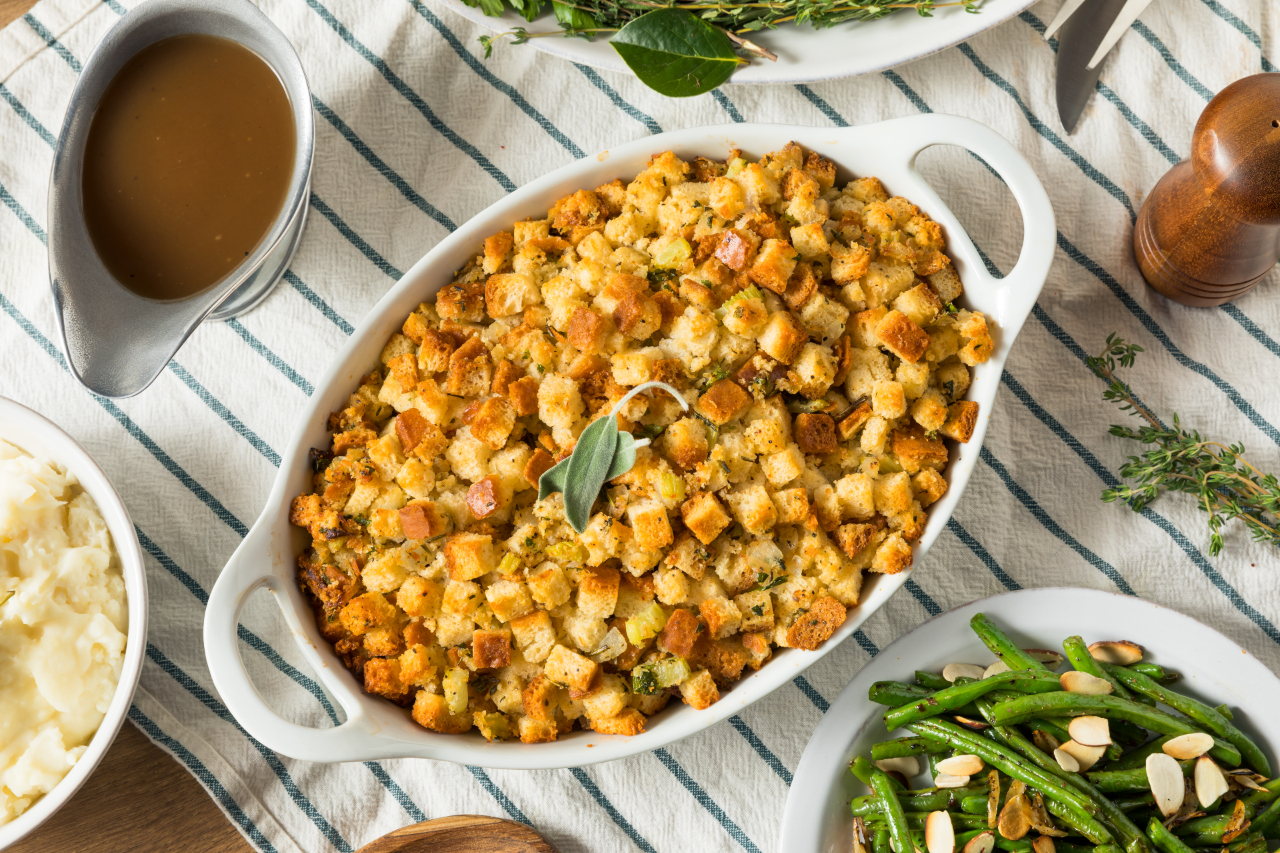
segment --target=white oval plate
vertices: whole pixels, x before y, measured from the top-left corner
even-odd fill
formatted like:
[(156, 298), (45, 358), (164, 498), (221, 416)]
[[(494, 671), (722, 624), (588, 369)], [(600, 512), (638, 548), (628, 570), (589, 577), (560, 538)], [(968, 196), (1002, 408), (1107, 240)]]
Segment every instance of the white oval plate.
[(1274, 711), (1280, 704), (1280, 683), (1265, 665), (1222, 634), (1188, 616), (1135, 597), (1089, 589), (1047, 588), (1010, 592), (973, 602), (938, 616), (893, 642), (863, 668), (834, 702), (814, 732), (797, 769), (785, 807), (779, 849), (792, 853), (845, 853), (852, 850), (852, 819), (847, 806), (852, 798), (869, 792), (847, 769), (853, 758), (889, 736), (880, 718), (884, 708), (866, 698), (871, 684), (884, 679), (912, 682), (915, 669), (939, 673), (947, 663), (962, 662), (989, 665), (996, 660), (968, 626), (971, 616), (982, 611), (1023, 647), (1060, 650), (1062, 640), (1079, 633), (1087, 642), (1125, 638), (1146, 647), (1146, 659), (1182, 673), (1174, 688), (1215, 706), (1224, 702), (1233, 709), (1235, 724), (1256, 740), (1274, 764), (1273, 744), (1280, 743), (1280, 722)]
[[(776, 63), (756, 58), (735, 72), (729, 83), (791, 83), (816, 82), (877, 72), (912, 62), (967, 40), (1002, 23), (1033, 5), (1036, 0), (986, 0), (977, 14), (967, 13), (958, 6), (937, 9), (929, 19), (907, 10), (873, 22), (849, 22), (819, 31), (809, 26), (787, 26), (751, 35), (752, 40), (779, 55)], [(607, 40), (548, 36), (533, 39), (524, 46), (506, 46), (502, 49), (535, 49), (569, 61), (612, 71), (632, 73)], [(530, 24), (510, 9), (498, 17), (488, 17), (478, 8), (469, 7), (459, 0), (439, 0), (447, 8), (496, 35), (521, 25), (531, 32), (554, 32), (559, 28), (549, 13)]]

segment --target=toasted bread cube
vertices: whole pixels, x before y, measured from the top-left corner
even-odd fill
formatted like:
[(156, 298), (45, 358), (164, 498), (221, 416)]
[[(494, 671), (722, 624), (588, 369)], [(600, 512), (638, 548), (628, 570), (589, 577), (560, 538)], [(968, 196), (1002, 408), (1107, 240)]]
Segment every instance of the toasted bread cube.
[(637, 545), (644, 550), (656, 550), (664, 548), (673, 542), (673, 534), (665, 507), (658, 501), (651, 498), (630, 503), (627, 507), (626, 514)]
[(699, 605), (701, 617), (712, 637), (718, 639), (726, 637), (737, 632), (742, 620), (742, 615), (734, 602), (722, 597), (714, 597), (703, 600)]
[(909, 401), (917, 399), (927, 391), (930, 374), (930, 366), (924, 362), (918, 362), (914, 364), (903, 362), (898, 367), (895, 374), (896, 380), (902, 385), (905, 398)]
[(842, 525), (835, 530), (835, 538), (843, 553), (852, 560), (857, 559), (865, 549), (884, 538), (881, 532), (884, 528), (884, 522), (852, 523)]
[(739, 594), (733, 600), (741, 615), (741, 622), (738, 630), (744, 633), (760, 631), (772, 631), (775, 623), (771, 596), (767, 591), (759, 590)]
[(450, 356), (446, 388), (450, 395), (468, 397), (480, 396), (487, 392), (491, 384), (493, 367), (487, 347), (479, 335), (474, 335)]
[(432, 617), (439, 611), (442, 600), (442, 588), (439, 582), (415, 575), (407, 578), (396, 593), (396, 605), (410, 617)]
[(906, 511), (910, 507), (914, 497), (910, 482), (910, 476), (907, 472), (903, 471), (886, 475), (874, 481), (874, 497), (876, 510), (881, 514), (887, 517)]
[(832, 346), (844, 333), (850, 312), (848, 308), (821, 292), (816, 292), (800, 306), (799, 320), (810, 336), (825, 346)]
[(493, 452), (491, 447), (478, 439), (472, 432), (470, 427), (463, 427), (456, 432), (453, 439), (445, 453), (445, 457), (454, 473), (467, 481), (476, 482), (486, 477), (488, 464)]
[[(430, 422), (438, 427), (444, 424), (448, 420), (451, 399), (432, 378), (427, 378), (419, 382), (409, 405), (404, 406), (402, 410), (412, 407), (416, 409)], [(416, 453), (423, 455), (420, 446)], [(384, 383), (384, 390), (388, 384)]]
[(427, 333), (431, 330), (428, 320), (418, 311), (413, 311), (406, 319), (401, 329), (402, 333), (414, 343), (421, 346)]
[(865, 425), (872, 416), (873, 410), (870, 401), (864, 399), (858, 403), (850, 413), (837, 424), (837, 433), (841, 441), (846, 441), (854, 437)]
[(528, 614), (534, 607), (527, 588), (524, 584), (517, 581), (503, 579), (495, 582), (485, 589), (485, 596), (495, 616), (504, 623)]
[(506, 740), (512, 736), (511, 721), (507, 716), (501, 713), (481, 711), (475, 711), (473, 715), (474, 725), (485, 738), (489, 742)]
[(667, 459), (684, 471), (691, 471), (708, 457), (708, 444), (705, 427), (702, 421), (691, 417), (684, 417), (667, 427), (659, 439), (659, 448)]
[(755, 484), (729, 493), (727, 498), (735, 518), (750, 533), (757, 536), (764, 535), (777, 524), (777, 511), (763, 485)]
[(870, 475), (863, 473), (855, 473), (843, 477), (834, 484), (841, 519), (854, 519), (863, 520), (871, 518), (876, 513), (875, 496), (875, 482)]
[(795, 416), (794, 429), (796, 443), (804, 454), (825, 455), (835, 452), (838, 446), (834, 419), (829, 415), (822, 413), (802, 413)]
[(877, 415), (872, 415), (864, 426), (859, 439), (859, 446), (864, 453), (877, 456), (884, 454), (892, 422)]
[(401, 528), (408, 539), (432, 539), (445, 533), (449, 528), (450, 523), (437, 505), (430, 501), (415, 501), (401, 508), (398, 512)]
[(392, 624), (396, 618), (396, 610), (386, 599), (382, 593), (368, 592), (351, 600), (340, 612), (339, 617), (342, 624), (350, 634), (358, 636), (376, 628)]
[(847, 247), (839, 242), (830, 243), (831, 264), (831, 277), (839, 284), (843, 285), (856, 282), (868, 273), (870, 265), (870, 253), (867, 248), (859, 244), (853, 244)]
[(433, 731), (448, 734), (460, 734), (470, 730), (473, 724), (472, 714), (466, 711), (456, 714), (449, 712), (445, 699), (442, 695), (420, 690), (416, 694), (411, 714), (413, 720), (423, 727)]
[(557, 739), (559, 731), (558, 727), (554, 720), (535, 719), (528, 716), (518, 717), (517, 725), (519, 736), (522, 743), (528, 744), (553, 742)]
[(704, 626), (688, 609), (676, 608), (672, 612), (665, 626), (658, 636), (656, 642), (658, 648), (671, 654), (681, 657), (688, 657)]
[(900, 311), (894, 310), (885, 315), (876, 330), (876, 338), (878, 343), (906, 362), (915, 363), (924, 355), (930, 344), (930, 336), (921, 328)]
[(487, 313), (495, 319), (521, 313), (527, 306), (542, 302), (542, 295), (531, 274), (524, 272), (510, 273), (490, 275), (485, 284), (485, 297)]
[(674, 547), (668, 552), (663, 561), (665, 565), (674, 567), (695, 580), (702, 580), (706, 572), (707, 564), (710, 559), (710, 553), (690, 533), (686, 532), (681, 534)]
[(623, 546), (619, 526), (612, 517), (600, 512), (593, 517), (579, 539), (582, 545), (587, 548), (588, 556), (586, 561), (588, 566), (598, 566), (606, 560), (618, 556)]
[(470, 614), (455, 614), (442, 611), (441, 615), (437, 618), (436, 637), (439, 644), (446, 647), (464, 645), (470, 643), (475, 630), (475, 624)]
[(704, 710), (719, 700), (719, 692), (714, 680), (709, 672), (703, 669), (691, 676), (679, 685), (681, 696), (685, 703), (697, 710)]
[(656, 569), (653, 575), (656, 597), (663, 604), (671, 606), (683, 603), (688, 598), (690, 589), (687, 574), (674, 567)]
[(370, 513), (370, 522), (367, 529), (371, 537), (379, 541), (404, 541), (404, 532), (400, 524), (398, 511), (385, 508), (375, 507)]
[(571, 690), (583, 693), (588, 691), (599, 667), (595, 662), (561, 645), (555, 645), (547, 659), (544, 670), (548, 678), (555, 682), (566, 686)]
[(967, 443), (973, 435), (978, 415), (979, 406), (977, 402), (963, 400), (952, 404), (948, 410), (948, 418), (940, 430), (942, 434), (962, 443)]
[(789, 233), (792, 245), (802, 258), (809, 260), (828, 254), (830, 250), (830, 245), (823, 232), (821, 224), (816, 222), (791, 228)]
[(584, 405), (577, 383), (568, 376), (553, 372), (543, 379), (538, 390), (538, 414), (540, 419), (549, 426), (568, 429), (583, 414)]
[(645, 726), (645, 716), (638, 710), (629, 707), (614, 717), (591, 719), (591, 726), (597, 733), (629, 736), (633, 736), (643, 733)]
[(894, 308), (906, 315), (910, 320), (918, 326), (923, 327), (933, 322), (944, 305), (930, 285), (922, 283), (900, 294), (893, 302)]
[(788, 281), (799, 259), (798, 254), (788, 241), (776, 239), (766, 239), (762, 243), (748, 272), (748, 277), (756, 283), (780, 295), (786, 291)]
[(810, 504), (807, 491), (802, 485), (774, 492), (771, 498), (778, 511), (778, 525), (789, 525), (802, 524), (808, 518), (810, 510)]
[(912, 546), (906, 542), (900, 533), (895, 532), (890, 534), (878, 548), (871, 563), (870, 570), (888, 574), (896, 574), (910, 567), (913, 561)]
[(388, 657), (397, 656), (405, 650), (402, 632), (392, 625), (372, 629), (363, 635), (363, 646), (365, 654), (371, 657)]
[(938, 471), (930, 469), (923, 469), (912, 480), (913, 489), (917, 498), (922, 505), (927, 507), (938, 500), (946, 493), (948, 485), (945, 479)]
[(392, 549), (383, 552), (367, 562), (361, 572), (362, 580), (369, 591), (387, 593), (393, 592), (400, 588), (408, 576), (408, 572), (399, 549)]
[(936, 389), (930, 389), (910, 406), (910, 412), (911, 418), (926, 431), (935, 432), (942, 429), (945, 424), (949, 413), (946, 401)]
[(789, 312), (777, 311), (771, 315), (764, 329), (760, 334), (757, 342), (760, 349), (781, 363), (791, 365), (800, 354), (804, 346), (808, 341), (808, 334), (795, 318)]
[(599, 619), (605, 619), (613, 614), (618, 600), (620, 575), (616, 569), (602, 567), (584, 571), (579, 582), (576, 601), (579, 612), (588, 616)]
[(741, 272), (747, 268), (755, 256), (757, 248), (760, 243), (760, 238), (751, 231), (733, 228), (723, 231), (713, 253), (716, 259), (735, 272)]
[(962, 295), (963, 288), (959, 278), (953, 267), (947, 266), (937, 272), (925, 275), (926, 279), (934, 289), (943, 304), (952, 303)]
[(723, 322), (726, 327), (735, 334), (747, 337), (754, 337), (765, 325), (769, 316), (768, 310), (762, 298), (752, 298), (742, 294), (725, 306), (726, 310)]
[(711, 181), (710, 198), (710, 204), (716, 215), (725, 220), (736, 220), (745, 210), (745, 195), (741, 187), (734, 181), (726, 177), (718, 177)]
[(814, 651), (832, 635), (844, 622), (847, 617), (847, 608), (837, 600), (829, 596), (820, 596), (814, 600), (807, 613), (802, 613), (789, 628), (786, 637), (787, 647)]
[(365, 692), (386, 697), (394, 700), (404, 696), (407, 689), (400, 676), (400, 665), (397, 658), (379, 658), (375, 657), (365, 663), (363, 677)]
[(469, 533), (458, 533), (450, 536), (446, 542), (445, 549), (446, 565), (451, 579), (457, 581), (469, 581), (496, 569), (496, 560), (491, 536)]
[(482, 266), (485, 272), (490, 275), (496, 273), (507, 263), (514, 245), (513, 233), (504, 231), (486, 238), (484, 245)]
[(895, 430), (892, 437), (892, 452), (908, 474), (915, 474), (922, 469), (940, 469), (945, 466), (948, 460), (948, 453), (944, 442), (938, 438), (929, 438), (921, 427), (915, 423)]
[(690, 305), (672, 323), (669, 335), (663, 342), (663, 350), (678, 358), (690, 372), (700, 371), (710, 363), (711, 355), (719, 336), (719, 323), (712, 313)]
[(957, 361), (938, 366), (936, 372), (936, 385), (947, 402), (955, 402), (963, 397), (971, 382), (971, 376), (968, 368)]
[(622, 333), (634, 340), (641, 341), (649, 337), (658, 330), (662, 322), (662, 313), (658, 304), (647, 291), (641, 292), (630, 291), (620, 299), (612, 314), (614, 322)]
[(906, 542), (913, 543), (919, 540), (923, 535), (929, 518), (918, 501), (913, 501), (910, 507), (905, 511), (888, 518), (889, 528), (900, 533)]
[(761, 467), (770, 484), (775, 488), (779, 488), (798, 478), (804, 471), (804, 457), (798, 446), (794, 444), (790, 444), (782, 451), (762, 458), (760, 462)]
[(626, 683), (616, 674), (604, 674), (600, 688), (584, 698), (582, 702), (588, 719), (594, 721), (615, 717), (628, 708)]
[(907, 406), (905, 392), (901, 383), (891, 380), (877, 382), (871, 396), (872, 407), (875, 414), (887, 420), (893, 420), (905, 414)]
[(563, 694), (563, 688), (544, 672), (531, 679), (522, 692), (522, 704), (525, 715), (529, 718), (541, 720), (554, 720)]
[(714, 384), (699, 399), (695, 407), (696, 411), (720, 426), (735, 418), (748, 408), (752, 402), (752, 397), (731, 379), (722, 379)]
[(598, 353), (603, 350), (610, 331), (609, 324), (603, 316), (585, 307), (578, 307), (570, 318), (567, 331), (568, 340), (570, 345), (581, 352), (591, 354)]
[(473, 658), (477, 669), (493, 669), (508, 666), (511, 661), (511, 633), (508, 629), (492, 631), (477, 630), (473, 636), (472, 642)]
[(631, 387), (653, 379), (654, 364), (663, 358), (662, 350), (656, 347), (647, 347), (639, 349), (626, 351), (611, 358), (612, 370), (614, 381), (625, 387)]
[(822, 397), (830, 387), (836, 376), (836, 362), (830, 350), (826, 347), (806, 342), (797, 358), (790, 373), (798, 392), (810, 399)]
[(507, 439), (515, 425), (516, 413), (511, 404), (503, 397), (492, 397), (482, 402), (471, 423), (471, 434), (493, 450), (500, 450), (506, 445)]
[(537, 604), (546, 609), (553, 609), (567, 602), (572, 590), (563, 569), (557, 563), (545, 562), (538, 567), (538, 571), (530, 576), (527, 581), (530, 593)]
[(534, 663), (539, 663), (546, 659), (556, 642), (555, 631), (549, 614), (544, 611), (536, 610), (523, 616), (512, 619), (510, 626), (516, 644), (525, 660)]
[(454, 615), (465, 615), (473, 613), (485, 600), (484, 592), (479, 585), (469, 581), (462, 581), (450, 580), (445, 585), (442, 602), (442, 611)]
[(714, 495), (708, 492), (698, 492), (681, 506), (681, 515), (686, 526), (704, 545), (709, 544), (731, 523), (732, 519)]
[(421, 643), (408, 647), (404, 653), (398, 658), (400, 679), (406, 687), (424, 687), (435, 682), (440, 671), (443, 658), (442, 650), (437, 647), (429, 648)]
[(764, 455), (780, 452), (787, 446), (788, 436), (785, 430), (785, 423), (781, 424), (774, 420), (763, 418), (753, 418), (749, 417), (744, 432), (749, 447), (755, 454)]

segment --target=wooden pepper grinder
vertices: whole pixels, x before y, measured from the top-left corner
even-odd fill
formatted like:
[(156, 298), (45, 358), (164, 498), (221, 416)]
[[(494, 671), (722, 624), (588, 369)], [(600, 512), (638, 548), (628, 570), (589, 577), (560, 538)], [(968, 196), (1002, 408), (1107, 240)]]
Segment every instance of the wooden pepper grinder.
[(1143, 204), (1134, 232), (1134, 252), (1145, 280), (1165, 297), (1190, 306), (1215, 306), (1231, 301), (1253, 288), (1280, 259), (1280, 72), (1250, 76), (1232, 83), (1211, 100), (1197, 122), (1192, 139), (1192, 155), (1165, 174)]

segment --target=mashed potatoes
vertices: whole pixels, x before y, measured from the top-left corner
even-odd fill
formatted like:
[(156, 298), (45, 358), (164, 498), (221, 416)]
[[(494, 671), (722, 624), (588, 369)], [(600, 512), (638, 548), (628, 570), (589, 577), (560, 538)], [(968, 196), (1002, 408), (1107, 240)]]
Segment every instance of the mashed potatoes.
[(120, 676), (126, 643), (127, 615), (125, 584), (109, 531), (93, 500), (81, 490), (74, 475), (49, 460), (36, 459), (0, 438), (0, 825), (17, 817), (57, 784), (77, 761), (104, 718)]

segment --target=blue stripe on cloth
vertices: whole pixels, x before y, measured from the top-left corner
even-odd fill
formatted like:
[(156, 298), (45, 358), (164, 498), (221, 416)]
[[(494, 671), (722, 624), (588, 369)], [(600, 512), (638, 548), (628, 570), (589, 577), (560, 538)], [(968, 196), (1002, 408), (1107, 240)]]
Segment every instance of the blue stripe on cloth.
[(176, 361), (170, 361), (168, 368), (216, 414), (276, 468), (280, 466), (280, 456), (264, 442), (259, 436), (246, 426), (219, 400), (213, 396), (210, 392)]
[(1056, 522), (1025, 489), (1014, 480), (1005, 467), (986, 447), (981, 447), (979, 456), (997, 475), (1008, 489), (1023, 505), (1048, 531), (1082, 557), (1112, 581), (1124, 593), (1130, 595), (1136, 594), (1128, 583), (1112, 565), (1102, 559), (1082, 544)]
[(701, 787), (670, 754), (666, 748), (659, 748), (652, 753), (677, 779), (686, 789), (721, 825), (730, 836), (749, 853), (760, 853), (759, 849), (743, 831), (726, 815), (721, 807), (711, 799)]
[(729, 718), (729, 722), (747, 742), (757, 754), (762, 758), (787, 786), (791, 786), (793, 779), (793, 775), (778, 758), (763, 742), (755, 732), (743, 721), (739, 715), (735, 715)]
[(127, 10), (119, 3), (114, 0), (103, 0), (104, 5), (105, 5), (118, 15), (122, 16), (126, 14)]
[(345, 238), (386, 275), (397, 281), (402, 277), (403, 273), (387, 261), (352, 229), (313, 191), (311, 195), (311, 203)]
[(46, 45), (54, 49), (78, 75), (82, 70), (82, 66), (78, 59), (39, 21), (29, 12), (23, 16), (23, 20), (45, 41)]
[(1274, 442), (1280, 446), (1280, 432), (1262, 417), (1242, 395), (1207, 366), (1190, 358), (1178, 348), (1164, 331), (1111, 274), (1069, 242), (1062, 233), (1058, 232), (1057, 242), (1060, 248), (1077, 263), (1101, 281), (1182, 366), (1208, 379), (1260, 430)]
[(0, 183), (0, 199), (41, 242), (47, 246), (47, 235), (43, 229), (10, 193), (4, 185)]
[(878, 655), (880, 650), (863, 630), (859, 629), (854, 632), (853, 637), (862, 649), (871, 657)]
[(735, 123), (741, 123), (745, 120), (742, 115), (730, 99), (719, 89), (714, 89), (711, 94), (716, 101)]
[(477, 766), (466, 765), (467, 769), (486, 791), (493, 797), (512, 819), (531, 827), (534, 825), (505, 793), (492, 781), (485, 770)]
[(147, 656), (169, 676), (215, 715), (234, 726), (263, 757), (295, 804), (311, 821), (333, 846), (343, 853), (352, 853), (353, 848), (298, 788), (292, 777), (277, 755), (248, 734), (224, 705), (168, 658), (153, 643), (147, 643)]
[(1137, 214), (1125, 192), (1078, 153), (1031, 111), (1015, 88), (982, 61), (968, 44), (962, 43), (957, 47), (983, 76), (1007, 94), (1019, 109), (1032, 128), (1042, 137), (1066, 156), (1087, 176), (1125, 206), (1130, 215), (1131, 221), (1136, 221)]
[(294, 273), (290, 270), (286, 270), (284, 277), (286, 281), (329, 320), (348, 336), (354, 333), (354, 327), (342, 317)]
[(575, 67), (586, 77), (589, 82), (608, 97), (616, 106), (636, 121), (642, 123), (653, 134), (661, 133), (662, 129), (655, 119), (643, 112), (626, 101), (593, 69), (582, 64), (574, 63)]
[(603, 794), (583, 768), (569, 768), (570, 772), (580, 784), (597, 803), (624, 832), (643, 853), (657, 853), (653, 847), (626, 819)]
[[(1262, 43), (1259, 34), (1250, 27), (1233, 13), (1227, 9), (1217, 0), (1201, 0), (1215, 14), (1247, 37), (1252, 44), (1262, 53)], [(1260, 55), (1263, 70), (1267, 72), (1275, 72), (1278, 68), (1264, 55)]]
[(239, 805), (212, 772), (207, 769), (201, 761), (182, 744), (165, 733), (136, 706), (132, 705), (128, 712), (129, 719), (154, 741), (160, 744), (186, 765), (188, 769), (208, 790), (246, 836), (260, 849), (269, 853), (275, 853), (275, 848), (243, 811)]
[(823, 99), (810, 89), (806, 84), (796, 84), (794, 88), (807, 99), (833, 123), (838, 127), (849, 127), (848, 122), (841, 116)]
[(1195, 92), (1207, 101), (1215, 94), (1193, 76), (1173, 55), (1160, 39), (1141, 21), (1137, 19), (1131, 27), (1140, 34), (1161, 56), (1170, 69)]
[(56, 146), (56, 140), (52, 135), (26, 108), (12, 93), (7, 87), (0, 83), (0, 97), (7, 102), (24, 121), (31, 128), (51, 147)]
[(1249, 335), (1275, 355), (1280, 356), (1280, 345), (1240, 310), (1236, 305), (1230, 303), (1220, 306), (1220, 309), (1242, 326)]
[(381, 783), (385, 789), (389, 791), (413, 821), (422, 822), (428, 820), (427, 816), (408, 796), (400, 785), (394, 781), (381, 765), (373, 761), (363, 762), (365, 767), (368, 768), (377, 781)]
[(583, 150), (531, 104), (514, 87), (497, 77), (478, 59), (465, 49), (455, 34), (419, 0), (410, 0), (411, 5), (429, 24), (439, 32), (454, 51), (475, 73), (508, 98), (520, 109), (575, 158), (585, 158)]
[(792, 681), (797, 687), (821, 713), (825, 713), (829, 710), (830, 704), (803, 676), (798, 676)]
[(251, 333), (235, 318), (230, 318), (224, 322), (230, 328), (252, 349), (265, 359), (308, 396), (312, 394), (314, 390), (312, 384), (303, 377), (280, 357), (267, 347)]
[(1022, 588), (999, 564), (980, 542), (967, 531), (953, 516), (948, 521), (946, 527), (951, 532), (969, 549), (1008, 590), (1017, 590)]
[(881, 73), (888, 80), (919, 110), (924, 113), (933, 113), (932, 109), (905, 81), (897, 72), (890, 70)]
[(342, 137), (382, 176), (389, 182), (409, 201), (439, 224), (451, 232), (458, 228), (452, 219), (431, 204), (409, 185), (407, 181), (384, 162), (372, 150), (333, 110), (313, 94), (312, 101), (314, 109), (339, 132)]
[(346, 43), (379, 72), (384, 79), (422, 115), (432, 127), (458, 149), (466, 154), (497, 182), (506, 192), (512, 192), (517, 188), (513, 181), (473, 145), (465, 140), (440, 120), (423, 99), (396, 74), (385, 61), (356, 39), (349, 29), (343, 24), (318, 0), (306, 0), (307, 5)]
[(908, 578), (905, 582), (905, 587), (919, 603), (923, 606), (930, 616), (937, 616), (943, 611), (938, 604), (912, 579)]

